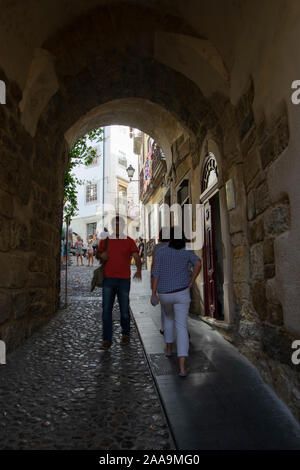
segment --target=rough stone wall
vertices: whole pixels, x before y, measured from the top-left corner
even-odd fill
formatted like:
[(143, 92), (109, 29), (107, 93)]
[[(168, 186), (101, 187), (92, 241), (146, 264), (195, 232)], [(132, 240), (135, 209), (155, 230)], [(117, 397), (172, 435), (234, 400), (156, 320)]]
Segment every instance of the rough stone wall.
[(250, 358), (258, 368), (266, 382), (272, 386), (279, 395), (291, 408), (298, 420), (300, 419), (299, 399), (300, 379), (299, 369), (291, 362), (291, 345), (295, 337), (285, 329), (282, 306), (276, 294), (276, 260), (274, 252), (274, 243), (277, 237), (289, 230), (291, 221), (288, 195), (282, 194), (280, 199), (272, 203), (270, 201), (267, 174), (272, 164), (289, 145), (289, 130), (287, 110), (284, 102), (268, 123), (263, 119), (259, 122), (255, 122), (252, 107), (254, 96), (253, 84), (241, 98), (236, 109), (243, 160), (243, 179), (247, 204), (247, 229), (245, 238), (245, 231), (235, 233), (234, 238), (239, 244), (236, 248), (242, 255), (240, 259), (244, 266), (248, 282), (241, 288), (235, 287), (235, 299), (240, 308), (235, 340), (241, 351)]
[(35, 140), (28, 134), (20, 123), (19, 103), (21, 99), (21, 92), (15, 84), (9, 81), (1, 70), (0, 77), (5, 81), (7, 89), (7, 104), (0, 106), (0, 257), (0, 338), (6, 342), (8, 351), (15, 348), (39, 326), (48, 320), (49, 316), (55, 312), (58, 306), (59, 273), (57, 269), (57, 258), (59, 261), (60, 237), (59, 229), (61, 225), (63, 168), (59, 166), (59, 155), (64, 156), (63, 141), (57, 142), (49, 130), (42, 127), (42, 122)]

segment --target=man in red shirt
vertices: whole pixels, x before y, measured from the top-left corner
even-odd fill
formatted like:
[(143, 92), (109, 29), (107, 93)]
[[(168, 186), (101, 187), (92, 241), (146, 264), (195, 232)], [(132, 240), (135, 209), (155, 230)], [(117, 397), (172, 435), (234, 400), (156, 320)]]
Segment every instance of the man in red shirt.
[(107, 251), (104, 251), (104, 240), (101, 240), (98, 250), (100, 254), (100, 258), (105, 261), (104, 270), (104, 277), (102, 290), (103, 306), (102, 318), (103, 324), (103, 342), (100, 349), (108, 350), (112, 342), (112, 311), (116, 294), (117, 296), (120, 308), (121, 317), (120, 319), (122, 331), (122, 337), (121, 344), (128, 344), (130, 341), (130, 324), (129, 297), (131, 274), (130, 268), (132, 255), (134, 257), (137, 268), (134, 278), (141, 281), (141, 261), (138, 253), (138, 249), (133, 239), (123, 234), (124, 225), (124, 221), (120, 216), (116, 216), (112, 221), (112, 225), (115, 226), (115, 233), (108, 237)]

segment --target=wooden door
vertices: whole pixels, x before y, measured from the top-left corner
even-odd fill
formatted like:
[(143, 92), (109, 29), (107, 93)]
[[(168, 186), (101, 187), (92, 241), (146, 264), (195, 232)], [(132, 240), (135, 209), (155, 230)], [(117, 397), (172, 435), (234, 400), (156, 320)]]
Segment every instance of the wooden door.
[(204, 204), (204, 229), (205, 235), (204, 244), (204, 272), (205, 294), (205, 315), (213, 317), (218, 319), (218, 301), (217, 296), (216, 273), (215, 245), (214, 234), (213, 211), (209, 201)]

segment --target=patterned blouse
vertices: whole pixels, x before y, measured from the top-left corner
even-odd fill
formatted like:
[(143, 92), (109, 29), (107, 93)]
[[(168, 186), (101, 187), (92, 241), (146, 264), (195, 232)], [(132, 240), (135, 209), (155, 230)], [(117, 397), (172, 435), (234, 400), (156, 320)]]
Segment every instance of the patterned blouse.
[(168, 246), (162, 248), (157, 251), (152, 272), (153, 276), (158, 279), (158, 285), (157, 289), (158, 293), (168, 293), (183, 289), (188, 287), (191, 277), (189, 267), (194, 265), (197, 261), (200, 261), (199, 257), (194, 254), (192, 250), (186, 250), (185, 248), (177, 250)]

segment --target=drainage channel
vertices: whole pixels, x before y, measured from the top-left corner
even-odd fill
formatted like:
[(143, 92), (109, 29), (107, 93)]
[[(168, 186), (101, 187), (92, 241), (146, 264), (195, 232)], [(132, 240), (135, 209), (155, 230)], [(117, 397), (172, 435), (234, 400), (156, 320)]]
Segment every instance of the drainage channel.
[(149, 357), (146, 351), (143, 340), (140, 333), (138, 326), (131, 308), (130, 307), (131, 317), (135, 325), (143, 350), (146, 361), (151, 375), (153, 380), (158, 398), (169, 429), (172, 439), (175, 450), (178, 451), (179, 449), (175, 436), (172, 426), (167, 413), (161, 396), (155, 375), (153, 372), (152, 365)]

